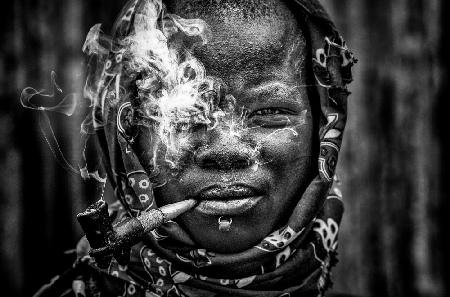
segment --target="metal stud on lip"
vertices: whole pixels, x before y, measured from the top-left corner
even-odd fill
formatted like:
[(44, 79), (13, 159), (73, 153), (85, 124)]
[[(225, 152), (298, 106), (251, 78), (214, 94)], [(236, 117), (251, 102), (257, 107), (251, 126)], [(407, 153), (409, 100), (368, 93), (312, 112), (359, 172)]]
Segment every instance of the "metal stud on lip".
[(219, 230), (223, 232), (229, 232), (231, 230), (232, 218), (224, 218), (222, 215), (218, 220), (219, 226)]

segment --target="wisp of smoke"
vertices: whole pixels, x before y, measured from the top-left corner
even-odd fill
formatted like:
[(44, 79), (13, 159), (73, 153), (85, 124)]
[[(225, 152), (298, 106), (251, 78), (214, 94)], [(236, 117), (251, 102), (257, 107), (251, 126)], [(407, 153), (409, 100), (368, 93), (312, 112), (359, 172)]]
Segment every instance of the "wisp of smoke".
[[(152, 125), (165, 149), (165, 159), (173, 168), (177, 167), (182, 152), (189, 148), (189, 138), (192, 131), (197, 127), (201, 126), (212, 130), (221, 119), (227, 119), (230, 130), (236, 133), (239, 120), (230, 119), (228, 115), (231, 110), (222, 110), (219, 106), (221, 101), (227, 101), (226, 108), (233, 109), (235, 100), (229, 95), (225, 98), (221, 98), (221, 86), (217, 79), (207, 76), (204, 66), (190, 53), (191, 49), (185, 44), (207, 43), (211, 34), (206, 23), (199, 19), (184, 19), (176, 15), (167, 13), (161, 1), (147, 0), (142, 2), (134, 17), (133, 30), (123, 38), (108, 37), (101, 32), (100, 25), (95, 25), (88, 34), (83, 50), (89, 56), (93, 57), (91, 76), (87, 80), (84, 93), (85, 97), (90, 98), (95, 109), (103, 114), (108, 112), (104, 109), (114, 103), (105, 101), (107, 97), (104, 86), (115, 83), (119, 86), (115, 98), (119, 102), (121, 97), (129, 97), (134, 111), (134, 124)], [(110, 50), (115, 52), (122, 65), (117, 73), (111, 72)], [(131, 80), (132, 84), (124, 84), (124, 80)], [(96, 121), (96, 125), (104, 124)], [(111, 81), (114, 75), (116, 81)]]

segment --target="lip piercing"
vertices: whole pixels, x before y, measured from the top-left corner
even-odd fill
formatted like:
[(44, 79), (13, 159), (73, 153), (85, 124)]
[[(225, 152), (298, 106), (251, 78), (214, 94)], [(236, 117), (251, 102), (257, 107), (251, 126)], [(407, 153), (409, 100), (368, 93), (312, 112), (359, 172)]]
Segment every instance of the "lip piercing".
[(231, 230), (232, 218), (224, 218), (222, 215), (218, 220), (219, 226), (219, 230), (223, 232), (229, 232)]

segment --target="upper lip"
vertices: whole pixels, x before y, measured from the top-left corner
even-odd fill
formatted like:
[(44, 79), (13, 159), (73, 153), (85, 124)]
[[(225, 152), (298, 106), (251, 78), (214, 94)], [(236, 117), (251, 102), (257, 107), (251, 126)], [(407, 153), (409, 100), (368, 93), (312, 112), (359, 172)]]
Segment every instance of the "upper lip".
[(255, 188), (247, 185), (237, 184), (231, 185), (215, 185), (204, 188), (194, 195), (194, 198), (200, 200), (228, 200), (241, 199), (249, 197), (260, 196), (262, 193), (262, 191)]

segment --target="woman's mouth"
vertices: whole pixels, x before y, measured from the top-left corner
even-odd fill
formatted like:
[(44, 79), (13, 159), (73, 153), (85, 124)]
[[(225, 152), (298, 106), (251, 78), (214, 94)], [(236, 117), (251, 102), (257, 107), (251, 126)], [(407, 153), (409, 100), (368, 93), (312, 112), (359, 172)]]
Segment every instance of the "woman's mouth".
[(262, 192), (254, 188), (244, 185), (232, 185), (228, 186), (216, 186), (208, 187), (200, 191), (195, 197), (199, 202), (199, 203), (195, 209), (196, 210), (203, 214), (212, 216), (225, 215), (233, 216), (237, 215), (241, 215), (254, 208), (263, 197)]

